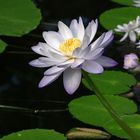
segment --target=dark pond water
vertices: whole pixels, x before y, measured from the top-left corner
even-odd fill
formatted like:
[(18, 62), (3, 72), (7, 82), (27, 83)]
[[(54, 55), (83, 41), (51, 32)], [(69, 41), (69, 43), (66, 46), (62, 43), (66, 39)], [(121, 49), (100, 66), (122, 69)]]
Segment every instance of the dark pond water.
[[(62, 83), (62, 77), (49, 86), (42, 89), (38, 89), (37, 85), (42, 76), (44, 69), (33, 68), (27, 64), (33, 59), (38, 57), (38, 55), (31, 52), (30, 47), (34, 45), (38, 42), (43, 40), (41, 36), (42, 31), (47, 30), (56, 30), (57, 28), (56, 23), (60, 20), (64, 21), (65, 23), (69, 24), (70, 20), (77, 17), (82, 16), (86, 25), (89, 20), (98, 18), (101, 13), (108, 9), (115, 7), (119, 7), (119, 5), (112, 3), (108, 0), (33, 0), (36, 4), (41, 10), (43, 18), (38, 28), (30, 33), (20, 38), (2, 37), (9, 45), (7, 51), (0, 56), (0, 134), (3, 135), (16, 131), (32, 128), (43, 128), (54, 129), (59, 132), (66, 133), (70, 128), (78, 126), (91, 127), (73, 118), (69, 113), (67, 109), (68, 103), (73, 99), (80, 96), (89, 94), (91, 93), (81, 85), (77, 92), (74, 95), (70, 96), (64, 91)], [(103, 32), (104, 30), (101, 26), (99, 31)], [(115, 140), (115, 137), (111, 138)]]

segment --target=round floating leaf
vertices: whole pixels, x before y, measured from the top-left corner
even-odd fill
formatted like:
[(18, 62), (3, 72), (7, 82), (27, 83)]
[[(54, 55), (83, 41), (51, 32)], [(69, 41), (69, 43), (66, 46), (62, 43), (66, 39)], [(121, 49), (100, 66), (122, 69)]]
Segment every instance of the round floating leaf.
[(10, 135), (5, 136), (2, 138), (0, 139), (3, 140), (67, 140), (65, 136), (64, 138), (64, 135), (54, 131), (54, 130), (37, 129), (32, 129), (30, 130), (25, 130), (10, 134)]
[[(104, 73), (100, 74), (96, 75), (98, 74), (89, 74), (90, 77), (94, 83), (98, 88), (102, 94), (106, 94), (108, 95), (115, 94), (119, 94), (129, 91), (131, 86), (137, 83), (136, 82), (136, 81), (133, 75), (123, 72), (119, 71), (105, 71)], [(83, 82), (86, 87), (90, 89), (90, 86), (89, 88), (88, 84), (84, 78), (83, 81)]]
[[(124, 131), (124, 129), (123, 131), (121, 127), (120, 129), (120, 126), (115, 122), (113, 121), (115, 120), (111, 120), (107, 122), (104, 126), (105, 129), (112, 134), (122, 138), (130, 139), (130, 138)], [(128, 115), (122, 116), (122, 118), (127, 124), (127, 125), (135, 131), (137, 135), (140, 135), (140, 115), (134, 114), (136, 115)]]
[(120, 4), (131, 6), (133, 6), (134, 3), (133, 0), (112, 0), (112, 1), (117, 3)]
[(103, 27), (109, 30), (111, 29), (113, 30), (118, 26), (116, 25), (121, 25), (125, 23), (128, 23), (130, 21), (135, 20), (137, 16), (140, 16), (140, 8), (128, 7), (124, 7), (126, 8), (117, 8), (106, 11), (100, 16), (100, 22)]
[(41, 17), (40, 11), (38, 10), (31, 0), (0, 0), (0, 35), (15, 36), (20, 36), (27, 33), (36, 28), (40, 21)]
[[(102, 126), (108, 121), (112, 118), (108, 112), (100, 102), (98, 98), (94, 95), (90, 96), (87, 96), (81, 97), (70, 102), (69, 106), (69, 110), (72, 115), (76, 118), (81, 121), (89, 124), (98, 126)], [(111, 105), (116, 111), (117, 113), (121, 115), (134, 113), (135, 112), (137, 111), (137, 108), (134, 102), (123, 97), (115, 96), (113, 96), (105, 95), (105, 97)]]
[(0, 41), (0, 53), (2, 53), (5, 49), (7, 45), (6, 43), (1, 40)]

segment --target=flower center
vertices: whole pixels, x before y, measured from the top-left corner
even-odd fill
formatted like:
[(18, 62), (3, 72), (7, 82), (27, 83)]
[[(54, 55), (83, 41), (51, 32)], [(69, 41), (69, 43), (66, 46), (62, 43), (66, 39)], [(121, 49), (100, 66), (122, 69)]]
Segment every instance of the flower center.
[(65, 40), (64, 42), (60, 44), (59, 48), (61, 52), (67, 55), (72, 55), (72, 53), (76, 48), (80, 47), (81, 43), (81, 41), (80, 40), (76, 38), (72, 38), (72, 39)]

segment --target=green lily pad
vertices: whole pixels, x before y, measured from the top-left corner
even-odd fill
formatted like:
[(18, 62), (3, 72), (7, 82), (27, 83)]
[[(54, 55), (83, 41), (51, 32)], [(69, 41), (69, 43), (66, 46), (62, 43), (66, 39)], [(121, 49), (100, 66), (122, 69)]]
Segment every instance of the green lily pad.
[[(111, 120), (107, 122), (104, 126), (105, 129), (112, 134), (121, 138), (123, 138), (130, 139), (130, 137), (125, 133), (127, 132), (123, 132), (125, 131), (121, 129), (123, 128), (119, 128), (121, 127), (115, 122), (113, 122), (115, 121), (111, 119)], [(135, 131), (137, 135), (139, 135), (140, 138), (140, 115), (136, 114), (133, 115), (126, 115), (122, 116), (122, 119), (126, 122), (129, 127)]]
[(0, 53), (2, 53), (5, 49), (7, 45), (4, 41), (0, 40)]
[(133, 0), (112, 0), (112, 1), (117, 3), (120, 4), (124, 5), (133, 6), (134, 3)]
[(40, 21), (41, 17), (40, 11), (36, 7), (32, 1), (33, 0), (0, 0), (0, 35), (13, 36), (21, 36), (29, 32), (37, 27)]
[[(94, 95), (90, 96), (87, 96), (81, 97), (70, 102), (69, 105), (69, 110), (72, 115), (79, 120), (83, 122), (91, 125), (102, 126), (107, 122), (111, 120), (112, 118), (106, 109), (100, 102), (98, 98)], [(105, 95), (105, 97), (108, 101), (110, 104), (119, 115), (130, 114), (135, 113), (137, 110), (137, 108), (134, 102), (123, 97), (115, 96)]]
[(113, 30), (118, 26), (116, 25), (121, 25), (125, 23), (128, 23), (130, 21), (135, 20), (137, 16), (140, 16), (140, 8), (129, 7), (125, 7), (123, 8), (117, 8), (106, 11), (102, 14), (101, 14), (100, 18), (100, 22), (102, 26), (108, 30), (111, 30), (109, 29)]
[(14, 133), (8, 135), (3, 137), (3, 138), (0, 139), (2, 140), (67, 140), (65, 136), (64, 138), (64, 135), (60, 133), (56, 132), (53, 130), (37, 129), (33, 129), (29, 130), (25, 130)]
[[(136, 84), (136, 81), (133, 75), (123, 72), (119, 71), (105, 71), (104, 73), (100, 74), (96, 75), (98, 74), (89, 74), (89, 75), (93, 82), (98, 88), (102, 94), (111, 95), (115, 94), (119, 94), (129, 91), (131, 87), (132, 86)], [(88, 88), (91, 90), (89, 86), (88, 85), (88, 84), (84, 78), (83, 80), (83, 84)]]

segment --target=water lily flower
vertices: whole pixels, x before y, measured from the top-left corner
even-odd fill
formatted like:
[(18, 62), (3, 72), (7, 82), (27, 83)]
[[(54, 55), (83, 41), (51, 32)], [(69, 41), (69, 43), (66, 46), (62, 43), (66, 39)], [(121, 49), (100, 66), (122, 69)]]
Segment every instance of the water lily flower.
[(140, 48), (140, 41), (136, 43), (136, 47), (139, 48)]
[(140, 0), (133, 0), (134, 2), (133, 6), (134, 5), (136, 7), (140, 7)]
[(126, 69), (131, 69), (135, 68), (139, 65), (138, 60), (139, 62), (139, 59), (137, 55), (133, 53), (131, 53), (124, 56), (124, 64), (123, 68)]
[(97, 20), (95, 21), (91, 21), (86, 28), (84, 27), (83, 22), (81, 16), (78, 21), (75, 19), (71, 21), (70, 27), (69, 27), (59, 20), (58, 25), (59, 32), (51, 31), (46, 32), (48, 31), (43, 32), (43, 37), (46, 42), (44, 43), (39, 43), (35, 46), (32, 47), (32, 50), (37, 53), (43, 56), (39, 58), (30, 62), (30, 65), (37, 67), (51, 67), (44, 72), (44, 76), (40, 82), (38, 87), (43, 87), (53, 82), (54, 81), (63, 73), (63, 79), (64, 87), (68, 94), (72, 94), (76, 91), (80, 84), (82, 75), (81, 73), (81, 69), (82, 69), (90, 73), (97, 74), (101, 73), (104, 71), (103, 67), (112, 67), (116, 65), (118, 63), (112, 59), (105, 56), (102, 56), (105, 47), (112, 41), (113, 37), (112, 31), (109, 31), (103, 34), (93, 42), (93, 39), (97, 31), (98, 24)]
[(128, 36), (129, 38), (132, 42), (136, 42), (137, 38), (138, 35), (139, 37), (140, 33), (140, 18), (138, 15), (136, 19), (136, 20), (131, 21), (127, 24), (125, 23), (122, 25), (118, 25), (116, 29), (115, 30), (116, 32), (120, 32), (124, 33), (124, 35), (120, 40), (120, 42), (124, 41)]

